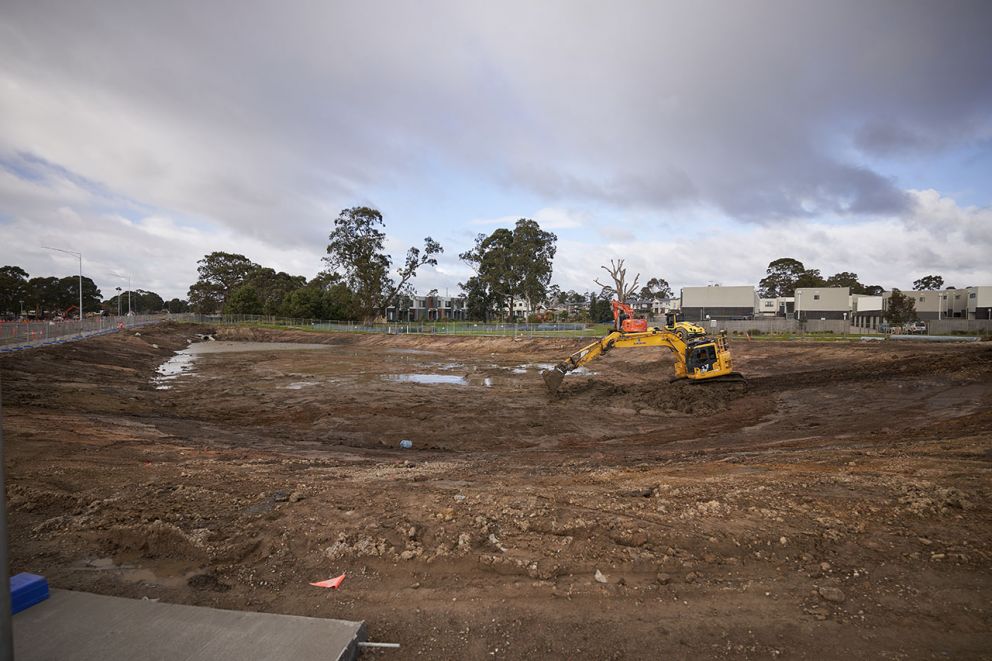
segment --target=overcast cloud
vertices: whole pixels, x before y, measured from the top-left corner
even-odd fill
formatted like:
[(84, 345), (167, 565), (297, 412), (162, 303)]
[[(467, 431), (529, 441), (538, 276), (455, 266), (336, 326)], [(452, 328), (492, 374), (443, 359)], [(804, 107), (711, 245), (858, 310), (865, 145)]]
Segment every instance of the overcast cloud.
[(55, 3), (4, 2), (0, 30), (0, 262), (22, 265), (34, 275), (71, 273), (74, 260), (40, 248), (51, 244), (83, 250), (85, 271), (108, 293), (129, 272), (137, 286), (180, 297), (195, 278), (196, 260), (211, 250), (237, 251), (274, 268), (312, 276), (319, 270), (328, 231), (340, 208), (367, 203), (383, 209), (395, 256), (430, 233), (445, 245), (446, 257), (416, 285), (455, 291), (468, 269), (456, 259), (478, 233), (531, 216), (561, 237), (554, 279), (565, 288), (591, 289), (598, 265), (621, 255), (647, 276), (663, 276), (676, 285), (756, 283), (770, 259), (791, 255), (826, 273), (853, 269), (867, 282), (904, 287), (925, 273), (941, 273), (951, 285), (992, 284), (992, 75), (992, 6), (987, 2), (776, 2), (666, 3), (520, 2)]

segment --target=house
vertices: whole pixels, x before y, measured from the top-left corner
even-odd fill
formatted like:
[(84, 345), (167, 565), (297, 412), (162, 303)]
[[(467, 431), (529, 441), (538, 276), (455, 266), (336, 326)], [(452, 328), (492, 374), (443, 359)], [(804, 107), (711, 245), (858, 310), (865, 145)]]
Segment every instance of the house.
[(758, 304), (757, 315), (764, 318), (773, 317), (789, 317), (793, 315), (794, 311), (794, 297), (778, 297), (774, 298), (758, 298)]
[(687, 321), (698, 321), (708, 319), (752, 319), (758, 307), (758, 299), (753, 286), (726, 286), (714, 285), (710, 286), (684, 287), (681, 291), (680, 304), (683, 318)]
[(837, 320), (850, 318), (851, 310), (851, 296), (849, 287), (812, 287), (810, 288), (797, 288), (795, 292), (795, 315), (797, 319), (832, 319)]

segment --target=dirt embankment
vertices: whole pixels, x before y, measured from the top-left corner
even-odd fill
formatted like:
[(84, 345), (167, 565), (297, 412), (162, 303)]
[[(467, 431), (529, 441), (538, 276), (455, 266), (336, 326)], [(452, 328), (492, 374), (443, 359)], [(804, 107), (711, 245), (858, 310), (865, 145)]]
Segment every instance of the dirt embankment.
[[(329, 343), (328, 349), (209, 354), (197, 357), (193, 371), (160, 390), (152, 379), (156, 367), (194, 336), (191, 327), (162, 327), (2, 357), (14, 569), (41, 572), (59, 587), (204, 605), (367, 620), (374, 639), (401, 642), (401, 658), (930, 658), (982, 658), (992, 646), (992, 499), (992, 346), (885, 345), (736, 342), (735, 363), (752, 378), (749, 390), (668, 383), (670, 360), (662, 352), (616, 351), (592, 365), (592, 374), (567, 377), (560, 399), (547, 400), (538, 371), (576, 348), (582, 341), (329, 335), (240, 329), (221, 331), (224, 339)], [(341, 591), (323, 591), (306, 583), (347, 572)], [(406, 378), (419, 375), (446, 377), (431, 384)]]

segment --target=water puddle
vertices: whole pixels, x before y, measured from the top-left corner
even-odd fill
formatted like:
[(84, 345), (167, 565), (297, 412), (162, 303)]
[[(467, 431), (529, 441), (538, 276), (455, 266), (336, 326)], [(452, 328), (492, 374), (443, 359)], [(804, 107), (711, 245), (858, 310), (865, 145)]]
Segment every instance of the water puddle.
[(311, 343), (274, 342), (226, 341), (217, 341), (213, 342), (203, 342), (191, 344), (188, 348), (182, 351), (197, 354), (229, 353), (240, 352), (275, 351), (310, 350), (320, 350), (333, 349), (334, 345)]
[[(180, 376), (193, 374), (197, 355), (227, 353), (269, 351), (299, 351), (331, 349), (333, 345), (309, 343), (274, 342), (207, 341), (190, 344), (186, 349), (178, 351), (156, 369), (156, 375), (152, 377), (152, 383), (157, 390), (169, 390)], [(316, 383), (300, 382), (289, 385), (288, 389), (300, 389), (308, 385), (316, 385)]]
[(301, 390), (306, 387), (314, 386), (319, 385), (319, 382), (313, 381), (303, 381), (299, 382), (293, 382), (285, 386), (280, 387), (283, 389), (292, 390)]
[[(524, 374), (534, 372), (541, 372), (555, 368), (555, 363), (529, 363), (520, 365), (510, 369), (512, 374)], [(597, 373), (583, 366), (575, 369), (567, 373), (565, 377), (572, 376), (591, 376)]]
[(385, 375), (383, 378), (388, 381), (403, 382), (407, 382), (432, 385), (444, 384), (453, 385), (469, 385), (468, 377), (452, 375), (426, 374), (396, 374), (394, 375)]
[(418, 349), (406, 348), (391, 348), (385, 350), (386, 353), (416, 355), (437, 355), (438, 352)]
[(172, 388), (172, 382), (181, 375), (186, 374), (192, 371), (195, 357), (188, 349), (178, 352), (157, 368), (156, 375), (152, 378), (152, 382), (158, 390), (167, 390)]

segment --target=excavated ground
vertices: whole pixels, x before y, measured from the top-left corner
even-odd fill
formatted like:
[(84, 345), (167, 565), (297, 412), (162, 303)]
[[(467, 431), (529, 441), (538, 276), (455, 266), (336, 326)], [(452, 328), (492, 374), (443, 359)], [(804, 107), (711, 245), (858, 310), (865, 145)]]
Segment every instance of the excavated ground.
[[(990, 658), (992, 632), (992, 344), (735, 342), (735, 366), (749, 376), (749, 386), (669, 384), (670, 358), (661, 351), (616, 350), (565, 381), (559, 399), (548, 400), (538, 371), (579, 347), (580, 340), (360, 336), (227, 329), (219, 340), (318, 343), (325, 347), (241, 346), (246, 351), (196, 353), (185, 374), (163, 379), (155, 371), (203, 328), (164, 326), (0, 357), (8, 462), (13, 570), (43, 573), (57, 587), (218, 607), (367, 620), (372, 639), (402, 643), (401, 650), (366, 654), (376, 658)], [(338, 592), (307, 585), (345, 572), (348, 576)]]

